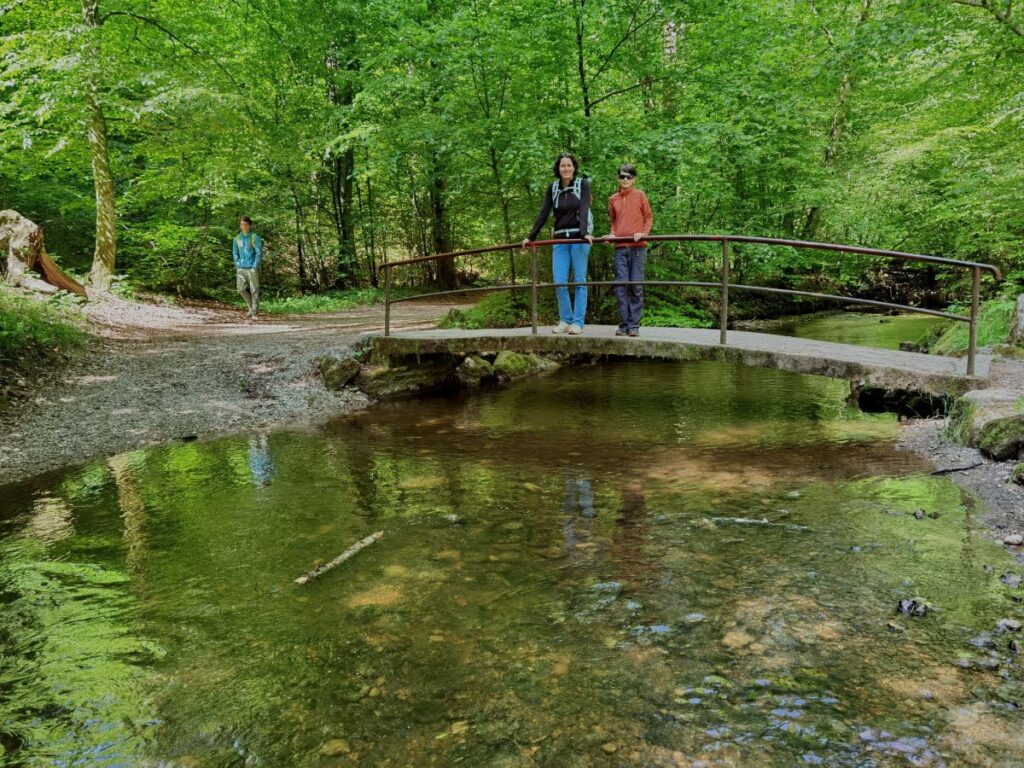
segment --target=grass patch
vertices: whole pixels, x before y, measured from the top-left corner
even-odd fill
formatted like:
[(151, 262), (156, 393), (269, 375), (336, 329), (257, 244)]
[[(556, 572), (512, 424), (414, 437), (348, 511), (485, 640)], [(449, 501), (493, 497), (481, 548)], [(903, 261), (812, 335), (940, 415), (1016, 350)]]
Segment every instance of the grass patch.
[[(331, 291), (320, 294), (312, 294), (265, 299), (260, 301), (260, 311), (271, 314), (302, 314), (330, 312), (383, 303), (385, 294), (383, 289), (368, 287), (337, 291)], [(400, 291), (396, 290), (392, 292), (394, 298), (402, 295)]]
[(24, 363), (50, 355), (68, 352), (83, 345), (88, 337), (81, 315), (70, 306), (68, 297), (62, 294), (43, 300), (26, 296), (6, 287), (0, 286), (0, 366), (19, 367)]
[(942, 437), (947, 442), (959, 445), (967, 445), (969, 441), (971, 426), (973, 422), (976, 406), (973, 402), (957, 398), (949, 412), (949, 417), (942, 433)]
[[(330, 291), (320, 294), (309, 294), (294, 296), (282, 296), (271, 298), (261, 298), (259, 311), (271, 314), (303, 314), (331, 312), (384, 303), (385, 293), (383, 288), (364, 287), (337, 291)], [(421, 288), (392, 288), (392, 299), (415, 295), (425, 291)], [(231, 303), (244, 306), (237, 293), (230, 297)]]
[(474, 329), (520, 327), (531, 324), (528, 298), (518, 297), (509, 292), (497, 292), (483, 296), (474, 306), (465, 309), (451, 309), (438, 323), (439, 328), (457, 328)]
[[(1003, 342), (1007, 337), (1015, 306), (1015, 300), (1004, 298), (998, 298), (982, 302), (979, 308), (979, 317), (977, 337), (977, 347), (989, 346)], [(948, 321), (940, 326), (935, 337), (928, 340), (927, 346), (931, 353), (941, 355), (953, 355), (966, 352), (968, 347), (969, 331), (968, 323), (957, 321)], [(954, 305), (949, 310), (959, 313), (969, 312), (969, 307)]]

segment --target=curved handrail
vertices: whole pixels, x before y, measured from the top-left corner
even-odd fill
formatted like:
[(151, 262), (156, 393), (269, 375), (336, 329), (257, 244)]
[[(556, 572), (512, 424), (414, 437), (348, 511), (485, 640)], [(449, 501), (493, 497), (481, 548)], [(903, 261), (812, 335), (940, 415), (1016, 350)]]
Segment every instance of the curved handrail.
[[(655, 280), (645, 281), (595, 281), (564, 283), (539, 283), (537, 277), (537, 248), (550, 245), (590, 242), (584, 238), (530, 241), (526, 244), (531, 256), (531, 283), (466, 288), (432, 292), (396, 299), (391, 298), (392, 272), (395, 267), (524, 248), (523, 243), (507, 243), (382, 263), (377, 269), (385, 272), (385, 336), (390, 335), (390, 309), (392, 304), (415, 299), (485, 291), (530, 289), (533, 334), (537, 334), (537, 289), (554, 287), (643, 285), (712, 288), (720, 288), (722, 295), (720, 314), (720, 344), (727, 344), (728, 294), (730, 289), (755, 291), (861, 304), (889, 309), (912, 311), (970, 324), (967, 365), (967, 375), (974, 375), (980, 292), (981, 271), (989, 272), (997, 281), (1003, 279), (999, 268), (992, 264), (890, 250), (798, 240), (721, 234), (672, 234), (668, 235), (650, 235), (644, 238), (648, 242), (718, 242), (723, 250), (720, 282)], [(972, 295), (970, 316), (854, 297), (777, 288), (729, 283), (731, 243), (741, 243), (812, 249), (881, 257), (970, 269), (972, 273)], [(631, 243), (633, 238), (608, 236), (593, 239), (594, 244)]]
[[(737, 235), (670, 234), (666, 235), (649, 235), (643, 239), (648, 242), (725, 242), (757, 244), (831, 251), (893, 258), (959, 267), (976, 268), (990, 273), (998, 280), (1002, 279), (1001, 272), (997, 266), (985, 263), (891, 250), (809, 241)], [(455, 258), (523, 248), (522, 243), (507, 243), (472, 249), (461, 250), (383, 263), (377, 267), (378, 272), (383, 269), (450, 258)], [(583, 238), (576, 239), (544, 240), (530, 241), (526, 247), (533, 248), (559, 244), (580, 244), (589, 242)], [(594, 244), (632, 243), (632, 237), (603, 237), (594, 239)]]

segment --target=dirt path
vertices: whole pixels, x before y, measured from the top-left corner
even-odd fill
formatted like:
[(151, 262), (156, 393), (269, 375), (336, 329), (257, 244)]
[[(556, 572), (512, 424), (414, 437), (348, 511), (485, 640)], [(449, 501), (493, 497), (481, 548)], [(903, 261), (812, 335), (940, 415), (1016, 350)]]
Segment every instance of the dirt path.
[[(270, 317), (255, 324), (246, 324), (240, 311), (200, 306), (187, 307), (108, 301), (89, 305), (86, 311), (100, 340), (95, 348), (40, 385), (34, 398), (0, 414), (0, 483), (10, 482), (75, 463), (173, 440), (201, 438), (288, 423), (314, 421), (363, 407), (369, 402), (361, 394), (335, 393), (325, 390), (313, 364), (319, 355), (351, 347), (362, 334), (380, 331), (384, 322), (382, 305), (314, 315)], [(393, 307), (392, 321), (394, 328), (428, 329), (455, 304), (406, 302)]]

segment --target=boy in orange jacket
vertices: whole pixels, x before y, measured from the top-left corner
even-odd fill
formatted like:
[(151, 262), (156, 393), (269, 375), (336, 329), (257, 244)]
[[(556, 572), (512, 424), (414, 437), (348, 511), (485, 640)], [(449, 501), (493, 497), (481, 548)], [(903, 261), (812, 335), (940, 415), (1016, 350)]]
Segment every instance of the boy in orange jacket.
[[(635, 188), (636, 167), (626, 162), (618, 168), (618, 191), (610, 197), (608, 205), (612, 237), (631, 237), (631, 242), (616, 242), (614, 263), (616, 281), (643, 281), (647, 251), (645, 237), (650, 234), (653, 223), (653, 213), (645, 193)], [(616, 336), (638, 336), (643, 304), (643, 287), (639, 285), (616, 286), (616, 291), (621, 321)]]

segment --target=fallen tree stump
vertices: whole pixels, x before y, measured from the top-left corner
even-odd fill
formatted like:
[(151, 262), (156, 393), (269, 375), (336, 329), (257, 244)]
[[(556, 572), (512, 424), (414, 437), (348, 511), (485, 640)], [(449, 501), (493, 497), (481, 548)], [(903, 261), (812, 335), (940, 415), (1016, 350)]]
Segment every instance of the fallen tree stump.
[(47, 287), (40, 284), (30, 273), (36, 272), (42, 275), (45, 284), (86, 298), (85, 288), (62, 271), (45, 250), (43, 229), (14, 210), (2, 210), (0, 214), (0, 251), (7, 250), (5, 277), (8, 283), (45, 291)]

